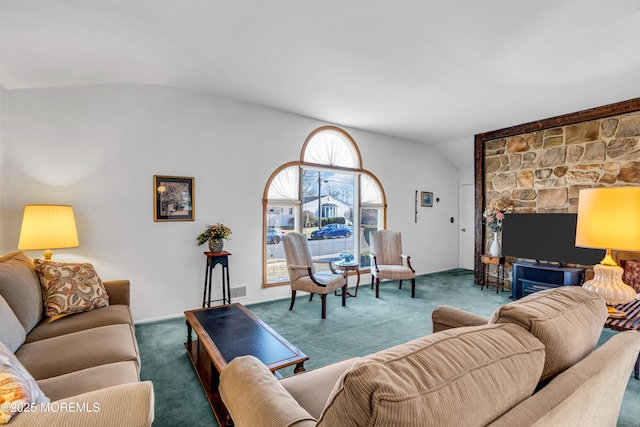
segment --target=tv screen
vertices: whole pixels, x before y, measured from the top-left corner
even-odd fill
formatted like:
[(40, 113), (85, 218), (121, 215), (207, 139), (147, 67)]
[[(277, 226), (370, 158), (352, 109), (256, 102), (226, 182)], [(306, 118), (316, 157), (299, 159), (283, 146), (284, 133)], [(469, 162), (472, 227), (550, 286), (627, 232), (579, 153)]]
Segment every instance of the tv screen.
[(502, 240), (503, 256), (522, 258), (542, 262), (556, 262), (562, 264), (569, 264), (592, 265), (597, 264), (605, 256), (605, 251), (599, 249), (581, 248), (575, 246), (575, 235), (577, 220), (577, 214), (563, 213), (524, 213), (516, 214), (505, 214), (503, 222)]

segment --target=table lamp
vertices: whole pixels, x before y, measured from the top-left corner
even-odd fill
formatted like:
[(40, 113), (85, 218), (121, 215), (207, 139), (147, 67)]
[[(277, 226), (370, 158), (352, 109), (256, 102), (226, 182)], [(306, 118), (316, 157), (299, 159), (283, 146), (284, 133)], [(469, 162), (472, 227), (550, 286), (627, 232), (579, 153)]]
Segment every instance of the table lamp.
[(575, 245), (579, 247), (606, 249), (606, 254), (599, 264), (593, 266), (594, 278), (584, 283), (583, 287), (603, 296), (607, 304), (610, 318), (625, 318), (624, 313), (614, 309), (614, 305), (630, 302), (636, 298), (636, 291), (622, 281), (623, 269), (617, 265), (611, 254), (612, 249), (618, 250), (635, 251), (640, 250), (640, 187), (611, 187), (583, 189), (579, 191), (578, 210)]
[(18, 246), (18, 250), (45, 250), (44, 255), (45, 261), (51, 261), (52, 249), (71, 248), (80, 246), (78, 239), (73, 209), (71, 206), (56, 205), (26, 205), (24, 211), (22, 224)]

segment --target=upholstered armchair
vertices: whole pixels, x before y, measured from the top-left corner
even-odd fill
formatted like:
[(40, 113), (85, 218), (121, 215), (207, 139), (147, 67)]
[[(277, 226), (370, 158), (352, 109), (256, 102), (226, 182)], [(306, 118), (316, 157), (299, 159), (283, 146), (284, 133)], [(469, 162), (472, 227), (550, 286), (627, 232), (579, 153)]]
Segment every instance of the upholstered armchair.
[(306, 291), (311, 293), (311, 299), (314, 294), (320, 294), (322, 307), (321, 316), (322, 320), (326, 318), (326, 295), (333, 292), (342, 287), (342, 306), (346, 306), (346, 280), (344, 276), (340, 274), (320, 272), (316, 273), (312, 257), (307, 238), (304, 234), (296, 233), (290, 233), (283, 236), (283, 243), (290, 280), (292, 292), (290, 310), (292, 310), (294, 305), (297, 290)]
[(411, 266), (410, 257), (402, 253), (401, 233), (388, 230), (382, 230), (370, 233), (371, 253), (373, 264), (371, 271), (372, 280), (371, 285), (372, 289), (375, 278), (376, 298), (379, 298), (379, 285), (381, 279), (399, 280), (399, 289), (401, 289), (403, 280), (411, 280), (412, 288), (412, 298), (415, 298), (415, 271)]

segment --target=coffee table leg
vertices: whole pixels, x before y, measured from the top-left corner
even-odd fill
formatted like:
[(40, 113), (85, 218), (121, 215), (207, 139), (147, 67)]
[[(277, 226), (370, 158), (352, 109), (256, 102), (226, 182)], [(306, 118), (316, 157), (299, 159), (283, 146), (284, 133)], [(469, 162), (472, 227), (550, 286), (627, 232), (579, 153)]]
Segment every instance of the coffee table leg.
[(188, 335), (187, 338), (187, 345), (189, 350), (191, 350), (192, 346), (192, 328), (188, 320), (186, 322)]
[(219, 382), (219, 374), (218, 374), (216, 369), (213, 365), (213, 363), (211, 363), (210, 368), (210, 386), (211, 390), (215, 390), (216, 391), (218, 390)]
[(295, 374), (306, 371), (306, 370), (304, 367), (304, 361), (302, 362), (297, 363), (295, 368), (294, 369), (294, 374)]

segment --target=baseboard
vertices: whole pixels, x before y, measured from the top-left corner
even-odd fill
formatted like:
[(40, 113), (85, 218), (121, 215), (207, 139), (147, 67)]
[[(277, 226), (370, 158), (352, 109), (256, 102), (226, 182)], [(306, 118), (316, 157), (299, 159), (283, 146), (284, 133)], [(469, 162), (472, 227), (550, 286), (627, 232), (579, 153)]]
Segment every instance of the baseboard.
[(174, 314), (170, 315), (157, 317), (146, 319), (135, 321), (134, 324), (142, 324), (156, 322), (166, 320), (170, 320), (182, 317), (184, 318), (184, 313), (177, 313), (179, 314)]

